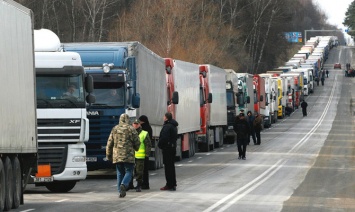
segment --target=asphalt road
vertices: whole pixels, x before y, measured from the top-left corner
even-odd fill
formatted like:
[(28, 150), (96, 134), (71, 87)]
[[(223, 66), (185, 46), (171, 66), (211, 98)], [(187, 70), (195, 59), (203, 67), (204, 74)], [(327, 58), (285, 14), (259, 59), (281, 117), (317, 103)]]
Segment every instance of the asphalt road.
[[(340, 47), (332, 50), (326, 66), (330, 72), (330, 77), (326, 79), (324, 86), (315, 86), (315, 93), (305, 98), (308, 104), (308, 116), (303, 118), (301, 110), (295, 111), (290, 117), (280, 120), (270, 128), (262, 131), (260, 146), (249, 145), (247, 151), (247, 160), (237, 160), (237, 149), (235, 145), (226, 145), (209, 153), (198, 153), (192, 158), (176, 163), (177, 181), (177, 191), (160, 191), (159, 188), (165, 185), (164, 170), (150, 171), (150, 179), (151, 189), (138, 193), (130, 190), (125, 198), (118, 198), (115, 175), (114, 171), (102, 172), (90, 172), (87, 180), (80, 182), (71, 192), (62, 194), (49, 192), (43, 187), (28, 186), (25, 196), (25, 204), (15, 211), (73, 211), (77, 212), (106, 211), (157, 211), (161, 212), (182, 211), (246, 211), (250, 212), (263, 211), (355, 211), (355, 148), (354, 135), (355, 93), (355, 78), (344, 78), (344, 70), (333, 70), (332, 65), (336, 62), (341, 62), (344, 69), (346, 63), (351, 61), (353, 48)], [(96, 174), (105, 174), (103, 177)]]

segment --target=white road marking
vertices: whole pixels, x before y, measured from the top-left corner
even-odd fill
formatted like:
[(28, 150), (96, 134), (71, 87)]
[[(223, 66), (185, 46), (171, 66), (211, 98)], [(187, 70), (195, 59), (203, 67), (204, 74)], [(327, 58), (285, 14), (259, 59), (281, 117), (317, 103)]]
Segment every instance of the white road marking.
[(64, 202), (69, 200), (67, 199), (61, 199), (63, 200), (54, 201), (57, 202)]
[(19, 211), (22, 212), (27, 212), (35, 210), (36, 209), (26, 209), (28, 210)]

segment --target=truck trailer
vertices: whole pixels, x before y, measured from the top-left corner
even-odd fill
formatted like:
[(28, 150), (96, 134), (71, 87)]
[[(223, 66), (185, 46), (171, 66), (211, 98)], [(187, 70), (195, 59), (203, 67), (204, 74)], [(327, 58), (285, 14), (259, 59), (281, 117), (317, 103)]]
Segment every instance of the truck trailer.
[(37, 153), (38, 149), (37, 134), (35, 79), (34, 56), (33, 25), (33, 15), (32, 11), (11, 0), (0, 0), (0, 41), (1, 51), (0, 62), (2, 66), (1, 70), (0, 87), (4, 92), (0, 93), (1, 104), (0, 139), (0, 211), (6, 211), (17, 208), (24, 203), (24, 199), (23, 194), (29, 178), (37, 172)]
[(196, 132), (200, 130), (200, 117), (199, 113), (200, 107), (200, 102), (199, 95), (200, 87), (198, 79), (199, 77), (199, 65), (192, 63), (179, 60), (175, 60), (171, 58), (165, 58), (166, 70), (166, 81), (168, 104), (167, 111), (172, 113), (173, 117), (179, 124), (178, 129), (177, 152), (178, 159), (192, 157), (196, 151)]
[[(200, 65), (200, 76), (202, 76), (202, 82), (200, 77), (200, 86), (202, 87), (201, 82), (205, 84), (204, 86), (209, 89), (204, 90), (203, 88), (200, 89), (200, 93), (202, 102), (200, 110), (201, 122), (201, 128), (199, 132), (197, 132), (197, 140), (200, 147), (200, 150), (205, 151), (213, 150), (215, 148), (222, 146), (224, 141), (224, 133), (227, 126), (226, 101), (225, 70), (221, 68), (211, 65), (208, 64), (204, 65)], [(206, 109), (204, 103), (207, 104)], [(212, 94), (213, 96), (213, 102), (212, 99)]]

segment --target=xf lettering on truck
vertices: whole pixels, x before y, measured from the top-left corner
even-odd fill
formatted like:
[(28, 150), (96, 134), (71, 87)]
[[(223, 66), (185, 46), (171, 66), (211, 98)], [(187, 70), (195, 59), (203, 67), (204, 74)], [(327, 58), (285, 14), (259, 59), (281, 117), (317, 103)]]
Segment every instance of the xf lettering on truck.
[(70, 120), (69, 123), (71, 124), (75, 124), (80, 123), (80, 120)]

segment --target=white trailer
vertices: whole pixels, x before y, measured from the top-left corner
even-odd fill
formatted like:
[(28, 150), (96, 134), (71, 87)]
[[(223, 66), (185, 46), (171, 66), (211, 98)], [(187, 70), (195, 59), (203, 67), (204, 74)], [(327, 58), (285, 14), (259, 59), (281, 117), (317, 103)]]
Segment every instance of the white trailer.
[(1, 52), (0, 61), (1, 67), (0, 87), (3, 92), (0, 93), (1, 104), (0, 139), (0, 211), (5, 211), (18, 208), (20, 204), (23, 204), (23, 193), (30, 175), (36, 173), (37, 169), (37, 151), (38, 147), (37, 138), (35, 79), (34, 56), (33, 25), (33, 16), (32, 11), (13, 1), (7, 0), (0, 0), (0, 40)]
[(173, 114), (173, 118), (179, 123), (178, 129), (177, 154), (179, 160), (181, 157), (192, 157), (196, 151), (196, 131), (200, 131), (200, 101), (199, 94), (200, 96), (199, 73), (199, 65), (192, 63), (179, 60), (174, 60), (170, 58), (165, 58), (166, 69), (168, 104), (167, 110)]
[(226, 79), (226, 73), (224, 69), (211, 65), (207, 65), (209, 71), (207, 75), (208, 77), (208, 81), (210, 92), (213, 96), (213, 100), (210, 106), (210, 113), (209, 128), (213, 130), (209, 130), (209, 136), (214, 142), (214, 147), (219, 147), (223, 145), (224, 139), (224, 130), (227, 126), (227, 114), (226, 91), (226, 85), (225, 87)]
[(153, 164), (153, 169), (163, 168), (163, 164), (162, 151), (157, 147), (160, 132), (164, 123), (163, 119), (164, 115), (167, 111), (167, 101), (168, 101), (166, 89), (165, 62), (165, 59), (156, 54), (139, 42), (118, 42), (117, 45), (125, 45), (128, 49), (128, 57), (136, 57), (136, 81), (137, 91), (140, 95), (140, 107), (136, 109), (130, 109), (125, 111), (130, 115), (131, 118), (138, 118), (142, 115), (146, 115), (148, 118), (153, 131), (152, 151), (152, 155), (150, 158)]

